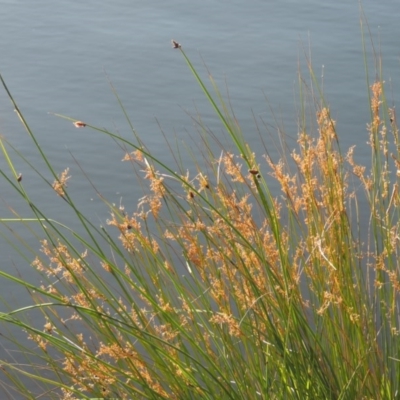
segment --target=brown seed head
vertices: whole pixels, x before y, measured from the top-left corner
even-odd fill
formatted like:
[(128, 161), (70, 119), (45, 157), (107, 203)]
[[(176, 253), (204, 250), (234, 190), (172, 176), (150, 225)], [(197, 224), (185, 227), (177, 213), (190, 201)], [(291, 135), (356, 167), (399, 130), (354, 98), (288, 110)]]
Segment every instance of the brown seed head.
[(174, 40), (170, 41), (172, 42), (173, 49), (174, 48), (176, 49), (181, 48), (181, 44), (180, 44)]
[(86, 126), (86, 123), (85, 123), (81, 121), (76, 121), (75, 123), (74, 121), (74, 126), (77, 128), (81, 128)]

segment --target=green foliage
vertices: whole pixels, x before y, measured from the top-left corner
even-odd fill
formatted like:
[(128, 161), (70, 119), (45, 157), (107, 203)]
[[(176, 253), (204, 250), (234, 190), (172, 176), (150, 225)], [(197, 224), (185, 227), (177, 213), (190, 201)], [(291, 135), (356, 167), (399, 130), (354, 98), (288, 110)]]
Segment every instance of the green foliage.
[[(308, 92), (299, 76), (303, 115), (297, 146), (275, 163), (268, 155), (258, 160), (212, 79), (213, 96), (178, 43), (173, 42), (176, 52), (181, 53), (234, 144), (236, 153), (223, 149), (217, 156), (211, 151), (213, 138), (199, 120), (205, 146), (204, 159), (196, 159), (197, 174), (191, 177), (182, 164), (179, 172), (155, 158), (134, 131), (135, 141), (128, 141), (113, 133), (67, 117), (75, 126), (107, 135), (127, 148), (125, 159), (150, 188), (133, 211), (104, 200), (111, 212), (107, 227), (98, 227), (82, 213), (67, 189), (68, 169), (57, 175), (1, 77), (3, 85), (29, 135), (46, 164), (52, 180), (38, 173), (77, 217), (82, 228), (74, 231), (46, 216), (46, 212), (31, 200), (14, 166), (14, 155), (29, 161), (1, 139), (0, 145), (11, 172), (0, 172), (31, 209), (35, 218), (17, 218), (28, 227), (32, 220), (41, 227), (40, 248), (31, 264), (48, 284), (39, 286), (0, 271), (0, 276), (26, 288), (32, 299), (32, 305), (0, 315), (1, 321), (24, 329), (34, 346), (19, 349), (29, 359), (35, 357), (31, 364), (2, 363), (0, 371), (19, 397), (32, 398), (24, 377), (39, 383), (46, 398), (191, 399), (394, 399), (399, 391), (399, 325), (397, 308), (399, 297), (399, 204), (400, 146), (395, 112), (386, 105), (382, 78), (370, 85), (371, 121), (369, 128), (372, 167), (369, 173), (353, 159), (354, 147), (343, 154), (339, 145), (339, 134), (321, 92), (318, 99)], [(371, 213), (368, 242), (362, 244), (357, 204), (364, 195)], [(316, 110), (317, 129), (310, 132), (305, 120), (307, 99)], [(279, 183), (281, 193), (271, 193), (268, 181)], [(42, 316), (44, 323), (26, 318), (31, 313)], [(311, 83), (318, 89), (318, 84), (309, 65)], [(44, 378), (43, 368), (52, 373)], [(4, 225), (18, 222), (4, 219)]]

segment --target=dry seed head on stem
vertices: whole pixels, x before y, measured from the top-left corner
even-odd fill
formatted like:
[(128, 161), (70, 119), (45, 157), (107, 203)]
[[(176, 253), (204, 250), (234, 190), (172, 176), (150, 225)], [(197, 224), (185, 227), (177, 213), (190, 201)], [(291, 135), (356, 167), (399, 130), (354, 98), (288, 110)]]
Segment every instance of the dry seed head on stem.
[(67, 174), (69, 173), (69, 168), (66, 168), (58, 177), (53, 183), (52, 187), (56, 192), (59, 196), (63, 197), (65, 195), (65, 191), (64, 190), (67, 186), (67, 182), (70, 178), (71, 177)]
[(134, 151), (129, 153), (127, 152), (124, 156), (122, 160), (123, 161), (131, 161), (144, 162), (144, 158), (143, 153), (141, 150), (138, 149)]
[(201, 173), (199, 173), (197, 177), (196, 177), (199, 183), (200, 189), (199, 187), (199, 192), (206, 189), (210, 189), (210, 187), (207, 176)]
[(76, 121), (75, 123), (74, 121), (74, 125), (77, 129), (78, 128), (86, 127), (86, 123), (85, 123), (81, 121)]
[(178, 49), (181, 48), (181, 44), (180, 44), (174, 40), (171, 40), (172, 45), (174, 49)]
[(372, 96), (371, 101), (371, 108), (373, 116), (372, 129), (372, 130), (377, 131), (379, 125), (380, 125), (381, 121), (379, 112), (380, 106), (382, 102), (381, 98), (383, 90), (383, 82), (379, 81), (378, 81), (371, 85)]
[(234, 161), (234, 155), (231, 153), (226, 153), (222, 158), (222, 162), (224, 165), (226, 174), (230, 175), (232, 180), (232, 182), (236, 182), (245, 183), (245, 180), (241, 172), (242, 165)]

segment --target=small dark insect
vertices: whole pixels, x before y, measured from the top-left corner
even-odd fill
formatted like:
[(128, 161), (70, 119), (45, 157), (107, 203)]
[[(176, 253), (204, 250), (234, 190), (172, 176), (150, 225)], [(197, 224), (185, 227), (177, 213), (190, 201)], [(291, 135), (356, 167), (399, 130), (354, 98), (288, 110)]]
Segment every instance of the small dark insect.
[(75, 123), (74, 121), (74, 126), (77, 128), (81, 128), (86, 126), (86, 123), (85, 123), (81, 121), (76, 121)]
[(173, 48), (178, 49), (176, 48), (181, 48), (181, 44), (180, 44), (174, 40), (171, 41), (172, 43)]
[(191, 198), (195, 198), (193, 197), (195, 196), (193, 192), (190, 191), (189, 193), (189, 197)]
[(261, 178), (261, 175), (259, 174), (258, 173), (256, 177), (259, 179)]
[(390, 122), (393, 123), (394, 119), (392, 118), (390, 118)]
[(132, 229), (132, 225), (128, 224), (127, 223), (126, 229), (128, 230)]
[(22, 174), (20, 173), (17, 178), (17, 181), (20, 182), (21, 182), (22, 178)]
[(250, 168), (249, 173), (253, 175), (258, 175), (259, 173), (259, 171), (255, 169), (251, 169)]

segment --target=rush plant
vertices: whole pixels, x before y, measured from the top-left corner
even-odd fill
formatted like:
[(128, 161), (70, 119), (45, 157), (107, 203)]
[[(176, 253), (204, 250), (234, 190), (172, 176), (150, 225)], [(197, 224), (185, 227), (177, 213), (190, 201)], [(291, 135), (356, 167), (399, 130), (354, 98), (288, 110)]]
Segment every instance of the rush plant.
[[(44, 398), (65, 399), (97, 398), (134, 399), (396, 399), (400, 385), (399, 268), (399, 205), (400, 147), (395, 110), (387, 105), (382, 77), (370, 84), (371, 121), (368, 126), (371, 161), (367, 167), (354, 162), (355, 148), (341, 149), (339, 132), (309, 64), (310, 80), (315, 92), (308, 92), (302, 76), (298, 76), (302, 105), (311, 104), (317, 128), (311, 131), (304, 111), (300, 118), (297, 145), (292, 149), (283, 148), (281, 160), (273, 161), (266, 148), (264, 157), (257, 157), (211, 77), (212, 95), (180, 45), (173, 40), (175, 51), (183, 57), (229, 136), (234, 150), (227, 150), (198, 120), (199, 132), (203, 145), (202, 158), (194, 159), (196, 173), (187, 173), (187, 165), (168, 165), (155, 158), (132, 128), (136, 140), (130, 141), (94, 125), (66, 117), (74, 126), (110, 136), (126, 150), (124, 159), (149, 188), (133, 210), (103, 199), (109, 210), (108, 226), (98, 226), (83, 214), (68, 188), (69, 171), (55, 172), (2, 78), (2, 82), (18, 115), (47, 166), (48, 174), (39, 174), (76, 216), (82, 228), (74, 230), (47, 217), (46, 211), (32, 201), (16, 171), (14, 157), (30, 162), (2, 139), (0, 144), (10, 171), (0, 171), (4, 179), (29, 206), (40, 228), (38, 250), (30, 262), (45, 283), (38, 285), (1, 271), (0, 275), (15, 285), (23, 285), (33, 300), (23, 308), (0, 314), (0, 322), (25, 331), (33, 346), (19, 349), (32, 363), (2, 363), (0, 370), (11, 397), (34, 398), (24, 377), (40, 386)], [(360, 221), (358, 205), (362, 203), (370, 215), (369, 221)], [(271, 191), (271, 182), (279, 184), (279, 192)], [(27, 226), (29, 221), (18, 215), (18, 222)], [(6, 225), (15, 224), (17, 219), (1, 221)]]

